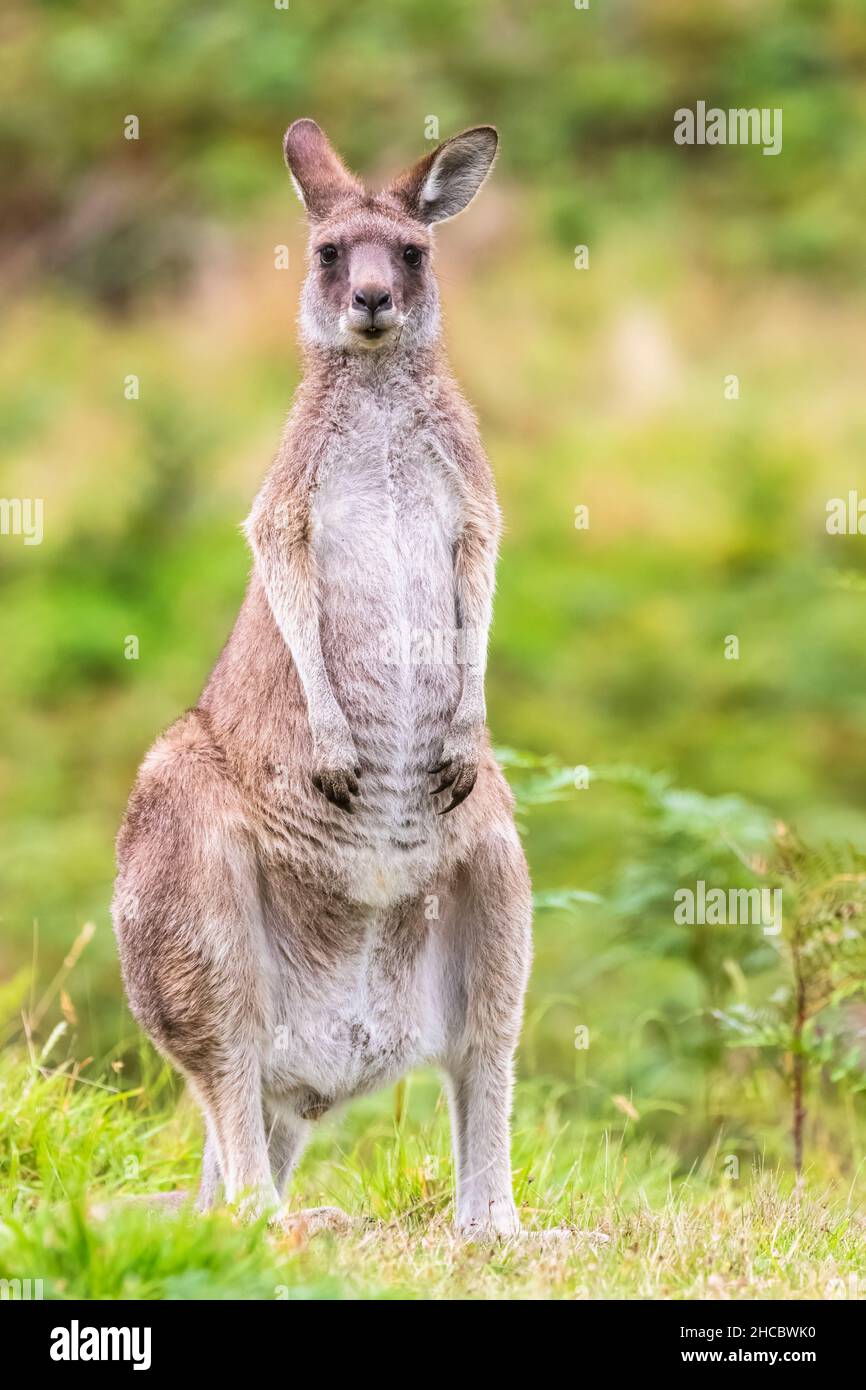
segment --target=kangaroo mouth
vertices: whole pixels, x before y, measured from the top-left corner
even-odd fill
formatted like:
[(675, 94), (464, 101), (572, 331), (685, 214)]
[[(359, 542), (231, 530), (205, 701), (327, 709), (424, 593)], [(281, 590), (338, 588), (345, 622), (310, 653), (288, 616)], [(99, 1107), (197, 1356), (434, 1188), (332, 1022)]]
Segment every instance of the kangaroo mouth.
[(399, 326), (398, 322), (379, 322), (354, 323), (350, 321), (348, 326), (355, 341), (367, 348), (371, 349), (380, 347), (393, 338), (395, 333)]
[(392, 337), (395, 325), (368, 325), (364, 327), (358, 327), (353, 330), (357, 338), (366, 346), (372, 348), (380, 346)]

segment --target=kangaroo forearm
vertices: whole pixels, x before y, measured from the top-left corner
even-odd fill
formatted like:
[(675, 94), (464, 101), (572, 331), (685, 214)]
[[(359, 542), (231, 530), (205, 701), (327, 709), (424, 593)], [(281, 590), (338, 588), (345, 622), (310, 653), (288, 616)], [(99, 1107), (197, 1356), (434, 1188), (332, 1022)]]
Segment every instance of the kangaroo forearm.
[(318, 617), (314, 607), (302, 612), (282, 602), (278, 594), (273, 600), (269, 593), (269, 600), (276, 623), (291, 654), (306, 699), (309, 723), (314, 732), (343, 719), (327, 673), (321, 646)]
[(306, 698), (309, 722), (314, 732), (344, 719), (333, 692), (324, 661), (320, 636), (318, 596), (314, 560), (306, 541), (288, 536), (281, 542), (272, 535), (268, 525), (254, 522), (248, 530), (257, 569), (276, 624), (291, 654)]
[(472, 723), (485, 721), (484, 684), (487, 658), (488, 636), (492, 614), (495, 556), (489, 540), (476, 534), (464, 533), (457, 545), (455, 572), (457, 604), (462, 636), (463, 682), (457, 717)]

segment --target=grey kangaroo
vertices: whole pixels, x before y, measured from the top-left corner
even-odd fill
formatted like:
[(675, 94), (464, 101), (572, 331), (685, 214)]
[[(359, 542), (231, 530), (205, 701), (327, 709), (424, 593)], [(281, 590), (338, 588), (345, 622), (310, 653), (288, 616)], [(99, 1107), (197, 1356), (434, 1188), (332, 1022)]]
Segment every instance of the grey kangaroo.
[(461, 1234), (485, 1238), (519, 1233), (509, 1162), (512, 1072), (531, 951), (531, 889), (507, 785), (492, 754), (486, 726), (484, 677), (500, 522), (492, 478), (473, 415), (443, 361), (431, 226), (459, 214), (479, 190), (495, 159), (498, 135), (489, 125), (466, 131), (440, 145), (382, 191), (371, 195), (343, 164), (313, 120), (298, 120), (285, 134), (285, 157), (309, 221), (308, 269), (298, 318), (306, 368), (276, 456), (245, 525), (254, 563), (239, 617), (197, 704), (159, 738), (142, 763), (120, 832), (113, 914), (130, 1005), (137, 1019), (187, 1079), (203, 1111), (207, 1131), (199, 1207), (210, 1207), (223, 1183), (226, 1201), (256, 1212), (276, 1212), (312, 1122), (336, 1104), (389, 1085), (416, 1065), (437, 1065), (447, 1078), (456, 1166), (456, 1223)]

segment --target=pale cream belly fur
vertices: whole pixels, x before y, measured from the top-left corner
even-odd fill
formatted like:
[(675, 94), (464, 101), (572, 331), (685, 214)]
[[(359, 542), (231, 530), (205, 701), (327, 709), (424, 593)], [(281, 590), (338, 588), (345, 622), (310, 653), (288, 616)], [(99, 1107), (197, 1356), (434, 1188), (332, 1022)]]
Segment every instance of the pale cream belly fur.
[(335, 696), (347, 715), (363, 770), (341, 857), (347, 890), (359, 902), (385, 907), (424, 889), (436, 871), (444, 846), (453, 839), (454, 829), (443, 823), (431, 793), (436, 784), (429, 771), (436, 762), (460, 695), (462, 680), (461, 654), (453, 602), (452, 547), (456, 526), (456, 502), (435, 452), (415, 446), (414, 454), (395, 459), (371, 438), (368, 452), (334, 460), (326, 470), (313, 509), (313, 538), (320, 585), (322, 643)]

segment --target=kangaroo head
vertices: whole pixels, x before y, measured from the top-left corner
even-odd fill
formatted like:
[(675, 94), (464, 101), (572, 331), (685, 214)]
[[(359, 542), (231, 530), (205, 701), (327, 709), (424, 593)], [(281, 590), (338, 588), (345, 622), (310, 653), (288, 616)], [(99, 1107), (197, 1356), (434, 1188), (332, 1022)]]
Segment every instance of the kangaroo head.
[(310, 347), (366, 352), (377, 351), (389, 344), (418, 348), (434, 341), (440, 324), (438, 291), (431, 264), (431, 224), (449, 219), (467, 207), (491, 169), (499, 141), (494, 127), (471, 128), (440, 145), (378, 193), (370, 194), (346, 168), (315, 121), (302, 118), (289, 127), (284, 140), (285, 158), (310, 223), (308, 273), (301, 295), (301, 334)]

